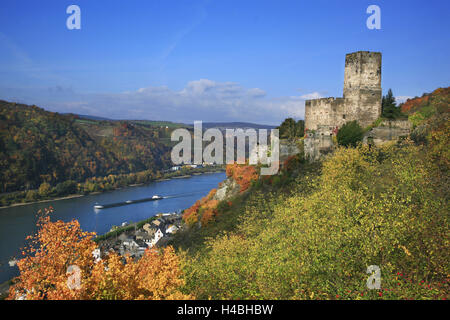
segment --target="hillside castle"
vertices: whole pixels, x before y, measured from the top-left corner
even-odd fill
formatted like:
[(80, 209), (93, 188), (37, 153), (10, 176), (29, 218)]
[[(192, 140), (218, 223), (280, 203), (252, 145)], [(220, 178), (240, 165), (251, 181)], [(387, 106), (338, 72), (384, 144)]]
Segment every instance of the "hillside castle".
[(333, 137), (341, 126), (347, 122), (355, 120), (364, 128), (370, 125), (381, 116), (382, 97), (381, 80), (381, 64), (382, 58), (380, 52), (357, 51), (346, 55), (344, 85), (343, 94), (343, 98), (325, 98), (309, 100), (305, 101), (305, 156), (311, 160), (315, 160), (328, 153), (334, 149)]

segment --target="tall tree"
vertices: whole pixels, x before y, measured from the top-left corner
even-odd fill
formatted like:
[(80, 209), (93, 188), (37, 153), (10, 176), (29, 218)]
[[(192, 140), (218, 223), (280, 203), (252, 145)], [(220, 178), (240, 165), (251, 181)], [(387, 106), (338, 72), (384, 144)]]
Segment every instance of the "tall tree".
[(401, 116), (401, 112), (400, 108), (397, 107), (395, 98), (393, 94), (392, 89), (389, 89), (387, 94), (386, 95), (382, 97), (382, 117), (393, 119), (397, 118)]
[(302, 137), (304, 133), (304, 120), (298, 120), (297, 122), (292, 118), (288, 118), (284, 120), (282, 124), (278, 127), (279, 131), (280, 138), (284, 139), (288, 139), (291, 140), (298, 137)]

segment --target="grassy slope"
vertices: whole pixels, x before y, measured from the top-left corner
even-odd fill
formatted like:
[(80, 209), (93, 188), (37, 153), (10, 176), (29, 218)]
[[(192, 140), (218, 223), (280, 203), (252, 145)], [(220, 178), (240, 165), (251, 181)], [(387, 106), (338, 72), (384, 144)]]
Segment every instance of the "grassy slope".
[[(302, 164), (296, 178), (294, 172), (285, 173), (290, 179), (276, 178), (276, 186), (266, 183), (254, 188), (246, 195), (233, 200), (233, 206), (221, 212), (214, 222), (200, 229), (193, 229), (178, 236), (174, 243), (178, 247), (183, 258), (187, 283), (185, 290), (196, 294), (198, 298), (255, 299), (362, 299), (366, 298), (405, 299), (449, 298), (448, 276), (450, 272), (448, 204), (449, 130), (448, 111), (448, 99), (442, 95), (426, 106), (436, 111), (416, 124), (426, 128), (423, 141), (394, 143), (378, 148), (341, 149), (324, 162), (322, 170)], [(369, 275), (365, 272), (370, 264), (381, 267), (382, 290), (369, 290), (365, 284)], [(419, 107), (409, 115), (424, 111)]]

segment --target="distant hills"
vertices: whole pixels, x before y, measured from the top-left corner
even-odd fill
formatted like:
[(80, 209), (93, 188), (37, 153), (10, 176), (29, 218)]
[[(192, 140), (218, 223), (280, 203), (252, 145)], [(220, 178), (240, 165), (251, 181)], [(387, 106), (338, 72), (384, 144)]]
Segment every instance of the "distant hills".
[(276, 126), (266, 125), (257, 124), (253, 123), (241, 122), (202, 122), (202, 127), (206, 129), (210, 128), (227, 129), (238, 129), (236, 128), (247, 129), (251, 128), (254, 129), (272, 129), (276, 128)]
[(97, 116), (86, 115), (80, 114), (64, 113), (64, 115), (72, 116), (77, 117), (81, 119), (95, 120), (104, 121), (110, 121), (113, 120), (108, 118)]
[[(193, 129), (193, 125), (166, 121), (140, 120), (114, 120), (102, 117), (78, 114), (63, 114), (47, 111), (42, 108), (0, 100), (0, 162), (2, 168), (0, 172), (0, 193), (36, 189), (45, 181), (53, 185), (70, 180), (83, 183), (87, 178), (106, 176), (112, 174), (126, 174), (149, 170), (155, 173), (171, 166), (170, 153), (173, 144), (170, 140), (171, 132), (177, 128)], [(204, 130), (215, 126), (223, 131), (227, 128), (233, 129), (237, 128), (272, 129), (272, 126), (241, 122), (203, 123)]]
[[(251, 128), (256, 129), (268, 129), (268, 130), (276, 128), (276, 126), (244, 122), (203, 122), (202, 125), (203, 129), (216, 128), (221, 130), (226, 129), (236, 129), (238, 128), (247, 129)], [(144, 123), (155, 126), (164, 126), (175, 127), (173, 126), (191, 128), (195, 124), (177, 123), (169, 121), (145, 120), (126, 120), (135, 123)], [(85, 115), (81, 114), (67, 114), (83, 119), (103, 121), (124, 121), (122, 120), (116, 120), (98, 116)]]
[(122, 174), (150, 170), (155, 172), (170, 166), (170, 136), (171, 130), (165, 127), (153, 126), (143, 123), (134, 123), (127, 121), (104, 121), (82, 118), (76, 115), (66, 115), (46, 111), (39, 107), (0, 101), (0, 161), (1, 165), (0, 178), (0, 192), (7, 192), (32, 189), (39, 187), (41, 183), (47, 182), (52, 185), (69, 180), (81, 182), (90, 177), (103, 176), (111, 174)]

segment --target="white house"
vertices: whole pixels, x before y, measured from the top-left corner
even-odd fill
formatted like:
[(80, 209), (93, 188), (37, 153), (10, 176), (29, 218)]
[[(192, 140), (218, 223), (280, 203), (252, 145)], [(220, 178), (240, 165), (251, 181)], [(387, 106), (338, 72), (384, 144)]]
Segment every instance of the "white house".
[(150, 248), (154, 246), (161, 238), (163, 238), (164, 235), (162, 231), (160, 230), (162, 229), (158, 229), (155, 233), (153, 240), (151, 241), (149, 246)]
[(134, 249), (136, 249), (140, 246), (132, 239), (128, 239), (124, 241), (123, 240), (122, 244), (126, 250), (127, 249), (130, 250), (130, 251)]
[(166, 233), (175, 234), (178, 229), (179, 228), (175, 225), (169, 225), (166, 230)]

